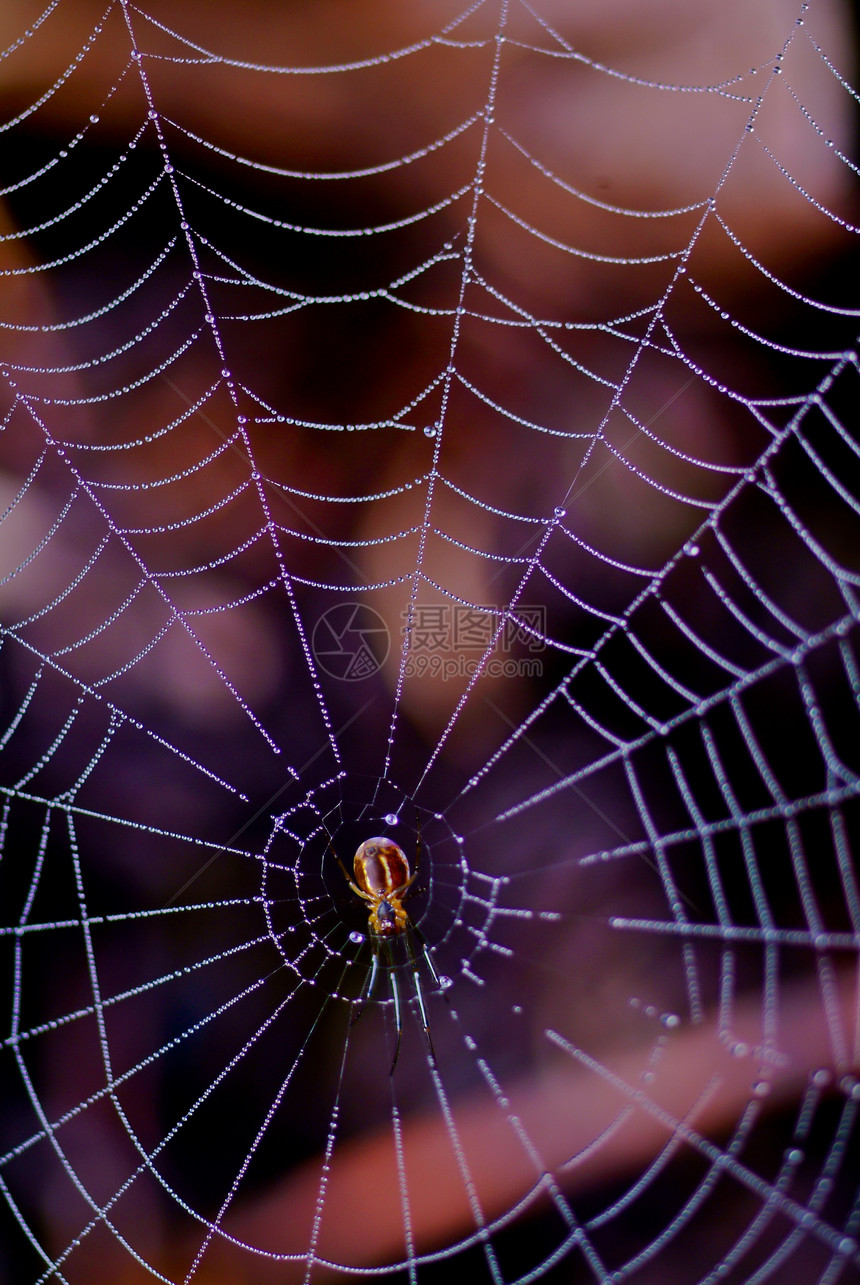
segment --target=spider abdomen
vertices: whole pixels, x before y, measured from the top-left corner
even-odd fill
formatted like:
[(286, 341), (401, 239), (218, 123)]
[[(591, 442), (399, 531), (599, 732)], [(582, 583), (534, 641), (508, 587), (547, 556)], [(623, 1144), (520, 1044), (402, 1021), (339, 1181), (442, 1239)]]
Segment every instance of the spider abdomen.
[(400, 847), (389, 839), (382, 837), (371, 837), (358, 848), (354, 858), (354, 872), (356, 885), (363, 892), (375, 897), (386, 897), (402, 889), (409, 883), (411, 874), (408, 860)]

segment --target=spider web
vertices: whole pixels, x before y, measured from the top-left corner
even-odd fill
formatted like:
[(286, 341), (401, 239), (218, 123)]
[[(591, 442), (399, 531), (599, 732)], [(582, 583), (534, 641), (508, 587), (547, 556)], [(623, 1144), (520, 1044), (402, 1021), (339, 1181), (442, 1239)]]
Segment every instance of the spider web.
[[(858, 386), (853, 72), (843, 15), (826, 3), (572, 16), (548, 0), (273, 9), (55, 1), (4, 16), (2, 295), (0, 874), (5, 1023), (0, 1056), (0, 1278), (8, 1282), (319, 1280), (362, 1274), (430, 1282), (455, 1267), (476, 1280), (842, 1282), (860, 1278), (857, 1121), (859, 899), (852, 850), (858, 796)], [(426, 941), (441, 986), (419, 965), (436, 1060), (423, 1036), (405, 940), (393, 942), (404, 1027), (398, 1061), (390, 976), (358, 1007), (372, 965), (366, 911), (339, 868), (375, 833), (397, 840), (418, 876), (404, 907)]]

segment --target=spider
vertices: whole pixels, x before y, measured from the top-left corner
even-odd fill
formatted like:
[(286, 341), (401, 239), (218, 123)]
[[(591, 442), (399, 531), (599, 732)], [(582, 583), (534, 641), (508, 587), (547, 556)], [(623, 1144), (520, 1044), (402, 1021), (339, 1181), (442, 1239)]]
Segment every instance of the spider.
[(354, 879), (350, 877), (343, 863), (337, 858), (351, 890), (369, 906), (368, 926), (372, 951), (371, 968), (358, 1000), (353, 1022), (358, 1020), (375, 989), (381, 964), (388, 972), (395, 1019), (395, 1045), (390, 1074), (394, 1073), (398, 1058), (402, 1031), (401, 997), (391, 945), (391, 938), (400, 937), (404, 940), (412, 973), (414, 988), (431, 1063), (435, 1068), (435, 1054), (430, 1033), (427, 1012), (419, 974), (419, 956), (415, 947), (416, 941), (436, 988), (441, 989), (441, 983), (423, 935), (410, 918), (402, 903), (418, 875), (421, 843), (419, 828), (417, 835), (415, 869), (411, 872), (408, 859), (400, 846), (388, 837), (371, 837), (361, 844), (353, 857)]

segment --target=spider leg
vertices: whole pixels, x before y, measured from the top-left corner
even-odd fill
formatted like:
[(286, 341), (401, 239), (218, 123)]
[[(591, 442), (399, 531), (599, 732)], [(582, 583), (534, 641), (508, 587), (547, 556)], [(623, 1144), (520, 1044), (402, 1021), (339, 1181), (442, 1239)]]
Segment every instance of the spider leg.
[(358, 998), (354, 1003), (354, 1011), (349, 1024), (354, 1025), (359, 1019), (364, 1011), (366, 1004), (373, 994), (379, 972), (379, 943), (377, 938), (371, 933), (372, 957), (371, 967)]
[(359, 889), (350, 876), (339, 857), (336, 857), (338, 863), (351, 890), (360, 897), (366, 900), (372, 899), (368, 894)]
[(420, 865), (421, 841), (420, 818), (416, 809), (416, 847), (415, 868), (409, 879), (393, 891), (390, 895), (402, 899), (407, 891), (414, 883), (418, 877)]
[(388, 898), (395, 898), (401, 901), (407, 889), (415, 882), (418, 873), (417, 869), (404, 884), (402, 884), (388, 894)]
[[(436, 986), (447, 1000), (444, 990), (442, 990), (441, 981), (430, 953), (426, 940), (417, 925), (410, 922), (411, 931), (419, 945), (423, 959)], [(410, 957), (414, 957), (414, 950), (410, 947)]]
[(385, 953), (385, 963), (388, 970), (390, 987), (394, 1007), (395, 1025), (395, 1042), (393, 1058), (389, 1075), (393, 1075), (398, 1060), (402, 1029), (402, 1019), (400, 989), (390, 950), (387, 943), (383, 943), (382, 948)]
[(420, 862), (421, 848), (421, 834), (420, 815), (416, 806), (415, 810), (416, 830), (416, 846), (415, 869), (417, 875)]
[(428, 965), (434, 980), (438, 984), (438, 976), (430, 958), (425, 941), (413, 924), (406, 929), (406, 942), (413, 981), (413, 985), (429, 1053), (431, 1066), (435, 1068), (436, 1064), (435, 1051), (433, 1045), (429, 1027), (429, 1022), (420, 977), (419, 960), (414, 948), (413, 933), (418, 937), (424, 958)]
[(344, 876), (352, 891), (361, 897), (367, 899), (367, 895), (363, 892), (355, 885), (341, 859), (338, 855), (335, 849), (330, 834), (325, 826), (327, 845), (332, 856), (340, 867)]
[(420, 819), (416, 809), (416, 828), (417, 826), (415, 868), (410, 877), (402, 884), (391, 892), (389, 895), (398, 899), (402, 899), (411, 885), (415, 883), (419, 873), (421, 845), (420, 830)]

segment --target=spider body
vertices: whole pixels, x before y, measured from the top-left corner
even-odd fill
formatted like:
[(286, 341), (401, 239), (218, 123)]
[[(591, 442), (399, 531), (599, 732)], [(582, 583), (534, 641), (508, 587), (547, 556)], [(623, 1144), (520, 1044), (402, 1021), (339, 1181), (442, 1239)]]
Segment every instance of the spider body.
[(412, 975), (414, 991), (427, 1044), (431, 1065), (435, 1066), (435, 1058), (419, 971), (419, 956), (416, 945), (437, 988), (442, 986), (424, 938), (404, 908), (403, 902), (418, 874), (421, 846), (420, 828), (417, 832), (415, 867), (413, 871), (402, 848), (388, 837), (373, 836), (360, 845), (353, 859), (353, 880), (338, 858), (350, 888), (369, 908), (368, 925), (372, 956), (371, 967), (351, 1021), (357, 1021), (375, 988), (380, 966), (387, 971), (394, 1008), (395, 1030), (395, 1046), (391, 1069), (392, 1075), (398, 1058), (402, 1030), (401, 998), (392, 944), (394, 937), (403, 939)]
[(381, 937), (394, 936), (405, 931), (410, 920), (402, 904), (403, 896), (416, 876), (410, 872), (408, 860), (400, 847), (392, 841), (381, 837), (373, 837), (362, 843), (355, 855), (353, 864), (355, 881), (349, 881), (353, 891), (368, 902), (370, 909), (368, 924), (371, 932)]

